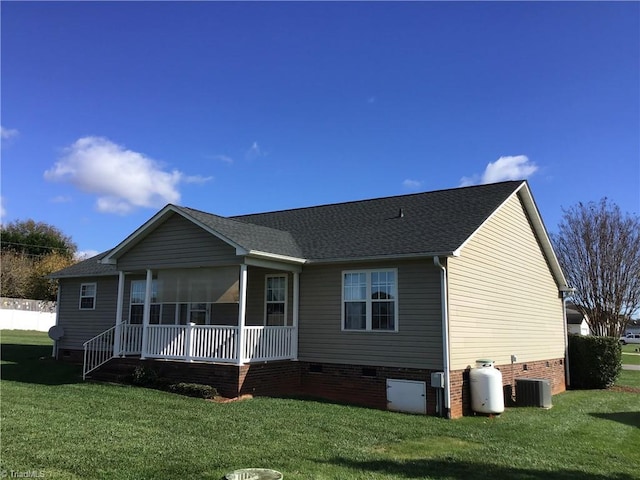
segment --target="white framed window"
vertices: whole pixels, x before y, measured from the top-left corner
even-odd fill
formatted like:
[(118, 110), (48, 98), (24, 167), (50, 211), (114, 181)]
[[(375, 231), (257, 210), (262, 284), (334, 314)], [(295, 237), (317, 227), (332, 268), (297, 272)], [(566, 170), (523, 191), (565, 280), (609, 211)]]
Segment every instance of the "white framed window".
[(370, 270), (355, 270), (342, 272), (342, 329), (348, 331), (398, 331), (397, 269), (372, 269)]
[[(146, 284), (146, 280), (132, 280), (131, 283), (130, 308), (130, 314), (129, 318), (131, 324), (143, 324), (144, 307)], [(162, 307), (161, 303), (157, 303), (158, 295), (158, 288), (157, 279), (152, 281), (151, 301), (150, 324), (159, 324), (161, 316)]]
[(287, 275), (266, 275), (265, 280), (265, 315), (264, 322), (265, 326), (287, 326)]
[(97, 284), (95, 283), (82, 283), (80, 289), (80, 293), (79, 310), (91, 310), (95, 309), (96, 302)]

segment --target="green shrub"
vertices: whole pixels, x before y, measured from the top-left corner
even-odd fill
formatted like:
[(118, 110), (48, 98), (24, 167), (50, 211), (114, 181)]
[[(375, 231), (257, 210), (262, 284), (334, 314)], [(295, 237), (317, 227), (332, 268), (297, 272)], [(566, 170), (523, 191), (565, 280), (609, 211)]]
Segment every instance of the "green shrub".
[(609, 337), (569, 335), (568, 353), (569, 359), (570, 387), (576, 389), (595, 389), (608, 388), (613, 385), (621, 369), (621, 348), (617, 338)]
[(209, 385), (200, 384), (192, 383), (177, 383), (169, 386), (169, 391), (179, 394), (187, 396), (208, 399), (215, 398), (218, 394), (217, 390), (213, 387)]
[(135, 385), (147, 387), (155, 387), (158, 382), (158, 373), (154, 369), (141, 365), (135, 366), (135, 368), (131, 376), (131, 382)]

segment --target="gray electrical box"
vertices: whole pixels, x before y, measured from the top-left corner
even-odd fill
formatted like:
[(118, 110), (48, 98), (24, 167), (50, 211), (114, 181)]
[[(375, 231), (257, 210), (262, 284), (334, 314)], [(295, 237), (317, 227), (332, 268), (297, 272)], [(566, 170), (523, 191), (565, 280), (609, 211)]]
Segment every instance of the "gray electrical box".
[(432, 372), (431, 375), (431, 386), (435, 388), (444, 388), (445, 384), (445, 379), (444, 372)]

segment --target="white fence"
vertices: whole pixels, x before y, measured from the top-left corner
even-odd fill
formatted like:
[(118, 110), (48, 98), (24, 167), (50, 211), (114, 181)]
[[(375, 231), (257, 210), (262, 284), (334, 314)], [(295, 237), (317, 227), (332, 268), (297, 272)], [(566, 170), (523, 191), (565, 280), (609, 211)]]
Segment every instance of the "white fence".
[(0, 300), (0, 329), (13, 330), (33, 330), (47, 332), (56, 322), (56, 312), (55, 302), (50, 302), (22, 299), (14, 299), (2, 297)]

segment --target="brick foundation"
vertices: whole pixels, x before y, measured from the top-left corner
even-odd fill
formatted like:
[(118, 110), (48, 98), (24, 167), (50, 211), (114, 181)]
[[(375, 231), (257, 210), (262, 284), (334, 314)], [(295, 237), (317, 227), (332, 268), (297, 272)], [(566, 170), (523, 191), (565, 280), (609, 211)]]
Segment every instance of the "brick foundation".
[(82, 365), (84, 360), (84, 351), (82, 350), (62, 349), (58, 349), (58, 360), (65, 362)]
[[(351, 404), (383, 410), (387, 410), (387, 379), (422, 381), (427, 385), (427, 414), (436, 415), (436, 389), (431, 387), (429, 378), (433, 370), (404, 368), (323, 363), (282, 361), (241, 365), (158, 360), (129, 357), (114, 359), (90, 375), (95, 379), (122, 381), (126, 376), (131, 374), (137, 365), (145, 365), (154, 369), (160, 376), (173, 381), (200, 383), (214, 386), (221, 395), (231, 398), (246, 394), (269, 396), (299, 395), (320, 398), (341, 403)], [(565, 391), (565, 368), (563, 359), (495, 366), (501, 371), (505, 395), (505, 405), (509, 405), (509, 398), (516, 378), (540, 378), (551, 380), (552, 395)], [(469, 369), (451, 371), (451, 419), (471, 414), (470, 397)], [(82, 363), (82, 351), (71, 351), (67, 356), (60, 351), (60, 360)]]
[[(519, 363), (494, 366), (501, 371), (505, 396), (505, 405), (510, 405), (510, 395), (515, 389), (515, 378), (536, 378), (549, 380), (551, 384), (552, 396), (566, 391), (565, 374), (565, 364), (564, 359), (553, 359), (543, 361)], [(456, 418), (472, 414), (470, 396), (469, 369), (451, 371), (451, 417)]]
[(394, 379), (424, 381), (427, 386), (427, 414), (436, 415), (436, 390), (429, 387), (431, 370), (387, 367), (374, 367), (353, 365), (301, 362), (300, 369), (301, 387), (300, 392), (305, 395), (322, 398), (342, 403), (353, 404), (373, 408), (387, 410), (387, 379)]

